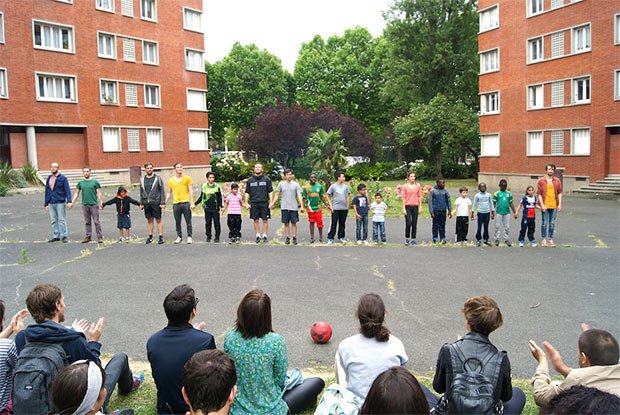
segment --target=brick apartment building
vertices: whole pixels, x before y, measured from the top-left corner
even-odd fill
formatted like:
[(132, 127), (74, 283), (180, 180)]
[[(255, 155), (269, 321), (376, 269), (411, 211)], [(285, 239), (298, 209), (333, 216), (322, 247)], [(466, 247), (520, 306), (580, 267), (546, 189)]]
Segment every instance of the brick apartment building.
[(148, 160), (158, 167), (170, 168), (178, 160), (200, 177), (211, 161), (208, 143), (208, 114), (206, 106), (206, 79), (203, 56), (204, 38), (201, 0), (0, 0), (0, 158), (11, 162), (16, 169), (29, 161), (43, 171), (48, 171), (51, 161), (58, 161), (63, 171), (90, 166), (100, 177), (106, 174), (116, 175), (117, 181), (128, 183), (130, 166), (141, 166)]
[(479, 85), (481, 102), (480, 117), (481, 150), (479, 179), (495, 187), (500, 178), (506, 178), (514, 191), (522, 191), (544, 173), (545, 164), (553, 163), (562, 170), (565, 189), (569, 191), (612, 174), (620, 174), (620, 0), (478, 0), (480, 22), (479, 45), (480, 67)]

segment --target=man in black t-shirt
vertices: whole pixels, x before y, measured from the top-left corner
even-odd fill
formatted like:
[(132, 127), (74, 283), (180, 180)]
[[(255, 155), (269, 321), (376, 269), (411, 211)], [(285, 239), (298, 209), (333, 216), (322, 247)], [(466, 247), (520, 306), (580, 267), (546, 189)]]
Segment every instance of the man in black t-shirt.
[[(254, 175), (249, 178), (246, 185), (245, 194), (245, 207), (250, 210), (250, 217), (254, 222), (254, 227), (256, 234), (256, 243), (267, 242), (268, 221), (270, 217), (269, 202), (272, 196), (273, 190), (272, 182), (268, 177), (264, 175), (262, 164), (258, 163), (254, 165)], [(259, 219), (262, 219), (263, 227), (263, 233), (261, 238), (259, 223)]]
[(166, 208), (165, 199), (165, 190), (163, 181), (158, 175), (154, 174), (153, 163), (146, 163), (144, 166), (146, 174), (141, 179), (140, 195), (141, 193), (140, 206), (144, 211), (147, 221), (148, 237), (145, 244), (153, 243), (154, 223), (156, 221), (159, 234), (158, 244), (164, 244), (163, 234), (162, 209)]

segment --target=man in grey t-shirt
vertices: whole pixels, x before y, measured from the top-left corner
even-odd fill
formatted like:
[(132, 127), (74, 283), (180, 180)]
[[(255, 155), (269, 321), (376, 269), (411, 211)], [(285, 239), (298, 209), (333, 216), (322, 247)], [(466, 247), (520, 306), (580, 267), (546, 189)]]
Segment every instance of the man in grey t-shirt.
[(350, 204), (350, 190), (348, 186), (344, 184), (345, 178), (344, 172), (340, 171), (336, 173), (337, 182), (331, 185), (326, 193), (327, 196), (331, 201), (332, 218), (330, 228), (328, 235), (328, 244), (332, 244), (336, 235), (336, 229), (338, 226), (338, 239), (342, 242), (346, 242), (345, 235), (345, 228), (346, 220)]
[(286, 242), (287, 246), (291, 241), (290, 228), (292, 223), (292, 241), (294, 245), (297, 245), (296, 231), (299, 218), (298, 212), (300, 205), (302, 213), (304, 208), (302, 196), (301, 195), (302, 191), (300, 186), (297, 182), (292, 180), (293, 176), (293, 169), (287, 168), (284, 172), (284, 176), (285, 180), (280, 182), (277, 186), (269, 207), (272, 209), (281, 194), (281, 221), (285, 226)]

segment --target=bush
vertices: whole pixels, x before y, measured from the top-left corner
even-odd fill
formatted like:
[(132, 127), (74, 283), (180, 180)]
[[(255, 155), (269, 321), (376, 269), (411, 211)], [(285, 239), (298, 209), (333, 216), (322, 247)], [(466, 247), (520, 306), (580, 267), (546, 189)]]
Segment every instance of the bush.
[(22, 166), (21, 170), (21, 174), (26, 181), (31, 184), (36, 185), (41, 185), (43, 184), (39, 178), (37, 169), (29, 162), (26, 165)]
[(0, 183), (5, 185), (9, 188), (22, 188), (26, 186), (26, 181), (19, 170), (16, 170), (12, 168), (10, 163), (6, 162), (2, 162), (0, 165)]
[(0, 197), (3, 197), (7, 196), (9, 189), (10, 189), (9, 186), (3, 183), (0, 183)]
[(404, 177), (404, 172), (402, 173), (398, 170), (404, 167), (395, 162), (381, 162), (375, 163), (363, 162), (351, 166), (346, 169), (346, 175), (349, 177), (360, 180), (375, 180), (399, 178)]
[(243, 160), (240, 153), (230, 153), (221, 158), (214, 157), (211, 161), (212, 168), (217, 180), (220, 182), (239, 181), (248, 177), (251, 171), (248, 163)]

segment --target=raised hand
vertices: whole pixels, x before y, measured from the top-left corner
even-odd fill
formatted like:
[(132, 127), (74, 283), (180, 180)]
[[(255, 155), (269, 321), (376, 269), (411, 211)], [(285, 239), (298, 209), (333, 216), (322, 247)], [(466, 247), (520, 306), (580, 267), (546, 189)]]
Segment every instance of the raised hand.
[(98, 323), (92, 323), (89, 328), (88, 335), (89, 341), (91, 341), (98, 342), (102, 334), (104, 320), (105, 319), (101, 318), (96, 322)]

